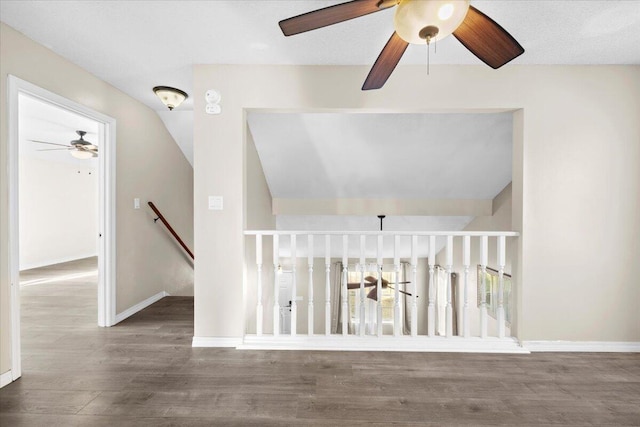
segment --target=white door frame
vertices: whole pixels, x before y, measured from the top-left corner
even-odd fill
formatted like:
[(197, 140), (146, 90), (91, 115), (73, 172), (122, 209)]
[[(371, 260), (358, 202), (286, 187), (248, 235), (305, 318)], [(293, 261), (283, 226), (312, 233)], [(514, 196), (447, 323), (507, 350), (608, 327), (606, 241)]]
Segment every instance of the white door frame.
[(21, 93), (50, 104), (86, 117), (99, 123), (98, 137), (100, 150), (98, 165), (99, 198), (98, 205), (98, 260), (98, 325), (103, 327), (115, 325), (116, 278), (115, 189), (116, 120), (110, 117), (9, 74), (7, 81), (8, 142), (9, 226), (9, 268), (11, 288), (11, 341), (12, 345), (11, 366), (12, 379), (15, 380), (21, 376), (20, 305), (19, 262), (19, 142), (18, 136), (19, 120), (18, 98)]

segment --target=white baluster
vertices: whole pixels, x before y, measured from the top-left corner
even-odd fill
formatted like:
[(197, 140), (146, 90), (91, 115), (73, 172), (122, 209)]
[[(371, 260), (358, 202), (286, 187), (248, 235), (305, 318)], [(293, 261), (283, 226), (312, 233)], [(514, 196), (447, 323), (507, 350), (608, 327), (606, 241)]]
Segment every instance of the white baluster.
[(348, 326), (350, 314), (349, 312), (348, 299), (347, 285), (348, 275), (348, 235), (343, 235), (343, 250), (342, 265), (343, 263), (342, 280), (341, 314), (342, 320), (342, 333), (345, 337), (348, 333)]
[(280, 333), (280, 317), (279, 294), (280, 269), (279, 260), (279, 235), (275, 234), (273, 236), (273, 254), (274, 276), (274, 297), (273, 320), (273, 332), (274, 336), (278, 336)]
[(481, 284), (480, 291), (481, 295), (480, 312), (480, 318), (481, 338), (487, 338), (487, 318), (486, 295), (486, 270), (488, 259), (488, 236), (481, 236), (481, 248), (480, 252), (481, 264)]
[(308, 334), (313, 336), (314, 332), (314, 306), (313, 283), (313, 264), (314, 260), (313, 253), (313, 235), (309, 234), (308, 237), (307, 248), (308, 246), (308, 272), (309, 276), (308, 281)]
[(463, 257), (464, 279), (464, 298), (463, 321), (463, 334), (465, 338), (470, 338), (470, 319), (469, 312), (468, 289), (469, 286), (468, 281), (469, 277), (470, 257), (470, 236), (467, 235), (463, 237)]
[(297, 332), (297, 287), (296, 268), (297, 260), (296, 256), (297, 250), (297, 242), (296, 235), (292, 233), (291, 238), (291, 253), (292, 275), (292, 282), (291, 309), (291, 336), (295, 336)]
[(331, 301), (330, 276), (331, 272), (330, 243), (330, 235), (326, 235), (325, 238), (325, 335), (331, 335)]
[(429, 236), (429, 252), (428, 256), (429, 270), (429, 290), (428, 315), (428, 336), (432, 337), (435, 336), (435, 277), (434, 273), (435, 265), (435, 259), (436, 255), (435, 250), (435, 236)]
[(378, 275), (377, 286), (377, 302), (376, 306), (377, 310), (377, 336), (383, 336), (383, 320), (382, 297), (382, 283), (383, 261), (383, 236), (378, 234), (377, 243), (377, 263)]
[(366, 235), (360, 235), (360, 273), (359, 306), (359, 311), (355, 311), (359, 314), (359, 335), (364, 337), (366, 330), (366, 321), (365, 292), (364, 281), (365, 267), (366, 258), (365, 260), (366, 239)]
[(418, 257), (417, 250), (418, 240), (418, 236), (414, 235), (412, 238), (412, 255), (411, 259), (412, 271), (412, 291), (411, 328), (411, 336), (416, 337), (418, 332), (417, 309), (417, 269)]
[(400, 283), (400, 258), (399, 254), (400, 248), (400, 236), (396, 235), (394, 238), (394, 262), (395, 276), (394, 297), (394, 336), (400, 336), (402, 332), (401, 316), (400, 309), (400, 295), (399, 291)]
[(262, 235), (257, 233), (256, 238), (256, 254), (257, 276), (257, 295), (256, 318), (256, 332), (258, 336), (261, 336), (263, 332), (263, 306), (262, 301), (263, 297), (262, 282)]
[(447, 292), (446, 319), (446, 337), (453, 337), (453, 318), (452, 295), (452, 275), (453, 253), (453, 236), (447, 236), (446, 259)]
[(497, 311), (498, 333), (498, 338), (505, 338), (505, 322), (504, 300), (504, 279), (505, 257), (505, 248), (506, 240), (505, 236), (499, 236), (498, 239), (498, 255), (497, 253), (499, 271), (498, 272), (498, 302)]

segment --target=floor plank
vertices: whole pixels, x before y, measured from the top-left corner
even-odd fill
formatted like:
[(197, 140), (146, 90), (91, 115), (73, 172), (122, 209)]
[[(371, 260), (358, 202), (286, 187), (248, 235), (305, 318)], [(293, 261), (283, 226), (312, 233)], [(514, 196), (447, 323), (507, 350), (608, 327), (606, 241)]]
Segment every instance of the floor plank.
[(94, 258), (25, 272), (22, 279), (32, 284), (21, 288), (22, 306), (23, 378), (0, 390), (0, 424), (10, 426), (303, 426), (387, 426), (391, 425), (458, 426), (610, 426), (619, 425), (640, 426), (640, 354), (541, 353), (525, 355), (367, 352), (256, 351), (192, 348), (193, 322), (193, 297), (167, 297), (112, 328), (96, 327), (96, 276), (88, 276), (38, 284), (38, 280), (73, 274), (91, 273), (96, 267)]

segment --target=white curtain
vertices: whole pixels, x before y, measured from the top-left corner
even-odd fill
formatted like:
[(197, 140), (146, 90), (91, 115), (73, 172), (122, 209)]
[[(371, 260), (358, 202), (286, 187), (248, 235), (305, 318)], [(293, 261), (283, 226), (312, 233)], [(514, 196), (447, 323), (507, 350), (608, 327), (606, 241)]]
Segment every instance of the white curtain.
[[(448, 302), (447, 299), (447, 274), (445, 269), (440, 266), (436, 266), (434, 276), (435, 283), (434, 286), (436, 295), (435, 302), (436, 314), (435, 325), (436, 335), (446, 335), (446, 307)], [(453, 317), (453, 322), (452, 327), (453, 335), (457, 335), (458, 314), (457, 293), (457, 273), (451, 273), (451, 294)]]
[(330, 297), (331, 299), (331, 333), (334, 334), (342, 333), (342, 329), (340, 328), (341, 320), (341, 294), (342, 272), (343, 266), (341, 262), (336, 262), (334, 265), (334, 270), (331, 276), (331, 293)]

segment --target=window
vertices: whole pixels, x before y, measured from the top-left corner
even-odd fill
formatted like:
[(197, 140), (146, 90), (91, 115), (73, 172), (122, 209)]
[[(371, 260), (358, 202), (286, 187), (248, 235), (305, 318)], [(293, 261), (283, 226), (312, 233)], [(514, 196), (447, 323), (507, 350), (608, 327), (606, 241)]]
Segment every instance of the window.
[[(487, 267), (485, 276), (485, 287), (484, 300), (486, 304), (488, 314), (493, 318), (497, 318), (499, 279), (499, 274), (497, 270)], [(507, 274), (503, 274), (503, 304), (506, 324), (510, 327), (512, 313), (511, 312), (511, 295), (512, 285), (511, 276)], [(478, 298), (477, 303), (479, 308), (482, 301), (482, 295), (481, 290), (483, 273), (480, 265), (478, 265), (477, 270), (478, 284), (477, 282), (478, 294)]]
[[(384, 265), (382, 275), (383, 279), (389, 282), (389, 286), (382, 288), (382, 295), (381, 299), (382, 307), (382, 315), (383, 323), (388, 324), (392, 324), (394, 319), (395, 282), (399, 281), (401, 282), (405, 281), (404, 274), (404, 268), (400, 268), (400, 275), (399, 280), (396, 280), (395, 273), (395, 267), (392, 265)], [(376, 279), (370, 281), (364, 280), (365, 305), (366, 319), (376, 319), (376, 314), (372, 312), (376, 300), (366, 297), (377, 285), (378, 272), (376, 264), (368, 264), (365, 269), (364, 278), (371, 277)], [(360, 288), (348, 290), (348, 301), (350, 317), (350, 321), (355, 324), (359, 324), (360, 318), (357, 307), (360, 305)], [(359, 265), (349, 266), (348, 277), (348, 283), (361, 283), (361, 274)], [(400, 294), (401, 300), (400, 306), (402, 311), (403, 304), (402, 301), (402, 294)], [(404, 290), (404, 285), (400, 284), (399, 290)]]

